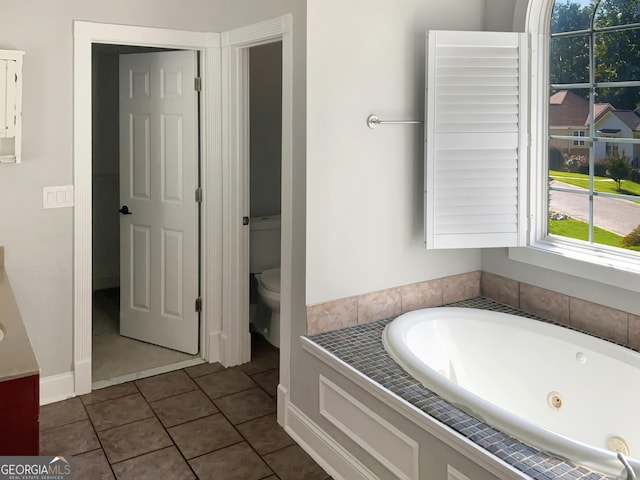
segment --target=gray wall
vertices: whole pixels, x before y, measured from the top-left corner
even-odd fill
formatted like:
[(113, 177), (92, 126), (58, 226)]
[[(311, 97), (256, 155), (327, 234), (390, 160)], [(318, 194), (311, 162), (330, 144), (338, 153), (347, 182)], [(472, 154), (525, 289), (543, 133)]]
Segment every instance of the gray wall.
[(282, 42), (278, 42), (250, 48), (250, 215), (253, 217), (279, 214), (281, 210), (281, 142), (282, 130), (281, 126), (282, 104)]
[(490, 31), (512, 31), (512, 29), (514, 18), (514, 14), (516, 7), (516, 3), (520, 0), (484, 0), (484, 4), (485, 12), (483, 24), (483, 30)]

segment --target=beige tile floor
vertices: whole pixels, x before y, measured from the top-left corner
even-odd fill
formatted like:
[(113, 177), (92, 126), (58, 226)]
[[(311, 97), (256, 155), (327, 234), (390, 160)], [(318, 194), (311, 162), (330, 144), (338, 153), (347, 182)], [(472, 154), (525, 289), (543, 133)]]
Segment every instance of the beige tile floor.
[(227, 370), (218, 364), (203, 364), (94, 391), (90, 394), (41, 407), (40, 419), (40, 443), (42, 455), (72, 455), (73, 479), (110, 480), (181, 479), (222, 480), (324, 480), (330, 477), (277, 425), (275, 395), (278, 378), (278, 351), (260, 341), (254, 348), (253, 362)]
[(119, 289), (114, 288), (95, 291), (93, 295), (92, 367), (92, 382), (100, 382), (131, 374), (188, 360), (197, 359), (198, 355), (190, 355), (119, 335)]

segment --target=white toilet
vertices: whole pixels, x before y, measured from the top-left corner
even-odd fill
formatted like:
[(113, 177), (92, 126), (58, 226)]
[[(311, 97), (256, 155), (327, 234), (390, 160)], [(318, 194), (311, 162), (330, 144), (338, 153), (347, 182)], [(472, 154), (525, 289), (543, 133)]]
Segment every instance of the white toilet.
[(250, 218), (250, 270), (258, 283), (258, 292), (261, 302), (267, 309), (258, 309), (258, 313), (252, 317), (252, 323), (256, 331), (262, 334), (272, 345), (279, 347), (280, 328), (280, 215)]

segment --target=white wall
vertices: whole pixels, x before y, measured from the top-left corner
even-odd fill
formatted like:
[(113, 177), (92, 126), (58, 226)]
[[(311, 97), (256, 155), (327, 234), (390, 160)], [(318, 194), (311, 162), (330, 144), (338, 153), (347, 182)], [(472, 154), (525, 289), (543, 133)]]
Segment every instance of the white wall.
[(453, 0), (442, 2), (419, 0), (363, 0), (346, 2), (342, 0), (311, 0), (307, 8), (307, 290), (306, 303), (312, 304), (386, 288), (478, 269), (480, 265), (480, 252), (475, 250), (442, 251), (426, 252), (423, 245), (423, 127), (417, 125), (383, 126), (371, 131), (366, 125), (366, 117), (373, 112), (383, 119), (423, 119), (425, 34), (428, 29), (482, 30), (484, 0)]
[[(54, 2), (25, 0), (18, 2), (5, 2), (0, 17), (0, 49), (18, 49), (26, 51), (24, 67), (23, 138), (23, 164), (0, 166), (0, 245), (5, 245), (5, 263), (16, 297), (44, 376), (72, 371), (72, 208), (42, 210), (42, 186), (73, 184), (73, 119), (72, 110), (73, 20), (78, 20), (201, 31), (223, 31), (292, 12), (294, 17), (295, 66), (294, 77), (295, 124), (294, 156), (299, 163), (294, 166), (296, 208), (294, 214), (298, 225), (304, 226), (304, 182), (305, 2), (292, 0), (187, 0), (180, 2), (169, 0), (114, 0), (107, 2), (95, 0), (62, 0)], [(298, 229), (293, 248), (298, 260), (294, 280), (298, 300), (297, 313), (304, 312), (304, 227)], [(304, 326), (304, 317), (298, 316), (300, 324)]]

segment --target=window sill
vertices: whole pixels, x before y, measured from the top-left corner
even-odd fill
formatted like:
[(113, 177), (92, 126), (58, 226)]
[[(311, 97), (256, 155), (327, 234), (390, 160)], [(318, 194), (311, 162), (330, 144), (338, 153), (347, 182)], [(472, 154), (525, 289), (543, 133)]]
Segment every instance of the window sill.
[(539, 241), (528, 247), (510, 248), (508, 254), (510, 259), (558, 272), (640, 293), (640, 259), (637, 255), (612, 252), (607, 249), (581, 245), (571, 242), (554, 239)]

